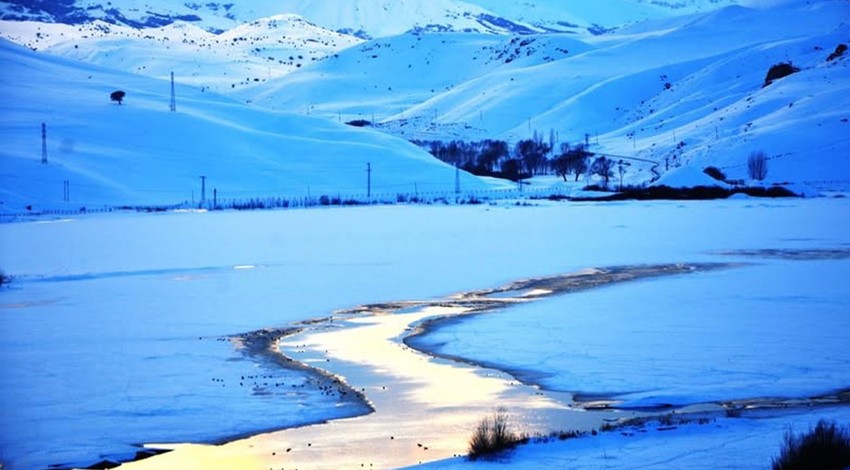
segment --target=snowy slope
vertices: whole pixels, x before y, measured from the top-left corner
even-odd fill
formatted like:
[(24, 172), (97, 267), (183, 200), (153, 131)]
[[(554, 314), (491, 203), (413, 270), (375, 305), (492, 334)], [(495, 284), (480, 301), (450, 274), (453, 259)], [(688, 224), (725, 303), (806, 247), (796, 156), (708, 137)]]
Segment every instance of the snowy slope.
[[(271, 83), (255, 102), (271, 107), (313, 107), (333, 118), (352, 109), (350, 90), (374, 90), (362, 100), (386, 127), (397, 133), (473, 140), (488, 137), (514, 141), (531, 136), (533, 132), (556, 131), (561, 141), (580, 142), (588, 135), (595, 151), (659, 161), (661, 172), (683, 165), (719, 166), (732, 178), (746, 178), (745, 159), (750, 152), (763, 149), (770, 158), (769, 181), (822, 181), (850, 180), (850, 122), (850, 100), (847, 56), (827, 62), (827, 57), (840, 44), (850, 42), (850, 27), (846, 22), (850, 9), (846, 2), (828, 1), (814, 4), (786, 3), (768, 8), (729, 7), (705, 14), (638, 25), (581, 45), (562, 46), (562, 35), (519, 38), (515, 50), (522, 59), (495, 67), (479, 55), (459, 55), (443, 64), (416, 63), (424, 55), (411, 48), (410, 73), (379, 74), (381, 58), (365, 46), (345, 52), (361, 56), (319, 64)], [(763, 88), (764, 79), (772, 64), (791, 61), (802, 71)], [(431, 83), (452, 85), (398, 100), (399, 89), (425, 75)], [(413, 40), (407, 36), (377, 41), (388, 45), (383, 50), (402, 50)], [(628, 178), (633, 182), (646, 182), (655, 176), (647, 166), (633, 169)], [(319, 94), (307, 94), (302, 88), (306, 79)], [(419, 102), (404, 109), (400, 105)]]
[[(265, 196), (358, 195), (367, 193), (367, 163), (372, 163), (372, 193), (412, 192), (415, 185), (423, 190), (454, 190), (456, 172), (413, 145), (389, 136), (312, 118), (250, 108), (220, 96), (184, 86), (177, 86), (177, 113), (169, 113), (169, 83), (104, 69), (32, 52), (5, 42), (0, 43), (0, 62), (3, 66), (0, 129), (4, 144), (0, 152), (0, 197), (6, 210), (18, 210), (27, 205), (57, 204), (72, 207), (101, 204), (171, 204), (200, 199), (201, 175), (207, 177), (207, 198), (217, 188), (219, 198), (241, 198)], [(47, 165), (41, 164), (41, 122), (47, 123)], [(484, 187), (484, 183), (471, 175), (461, 174), (464, 188)], [(124, 106), (109, 101), (110, 93), (119, 88), (127, 93)], [(65, 203), (65, 180), (70, 186), (70, 196)]]
[[(568, 35), (524, 37), (510, 37), (461, 33), (432, 33), (428, 34), (409, 34), (371, 41), (348, 49), (326, 60), (238, 95), (255, 104), (280, 109), (310, 109), (316, 114), (338, 119), (341, 113), (343, 120), (359, 118), (382, 121), (392, 118), (416, 117), (420, 124), (415, 131), (405, 122), (397, 123), (407, 131), (406, 137), (427, 137), (432, 131), (426, 127), (436, 120), (444, 124), (454, 124), (441, 119), (447, 109), (434, 105), (420, 111), (422, 103), (432, 103), (452, 94), (456, 88), (499, 73), (536, 66), (589, 50), (593, 47)], [(470, 98), (476, 111), (498, 91), (481, 88), (480, 94)]]
[(559, 30), (580, 25), (587, 27), (596, 26), (596, 30), (615, 27), (644, 20), (664, 18), (708, 11), (740, 2), (735, 0), (692, 0), (668, 2), (641, 0), (572, 0), (568, 2), (552, 0), (467, 0), (492, 11), (498, 15), (533, 24), (537, 26)]

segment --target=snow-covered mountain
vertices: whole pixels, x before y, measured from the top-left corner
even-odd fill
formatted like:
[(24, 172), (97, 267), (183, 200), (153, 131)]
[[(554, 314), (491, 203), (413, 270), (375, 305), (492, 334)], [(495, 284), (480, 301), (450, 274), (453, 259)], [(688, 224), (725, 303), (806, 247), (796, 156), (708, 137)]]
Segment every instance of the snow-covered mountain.
[[(174, 70), (177, 81), (195, 88), (179, 88), (197, 108), (180, 107), (189, 129), (197, 128), (224, 141), (195, 136), (197, 147), (213, 153), (248, 154), (260, 158), (235, 171), (221, 171), (237, 178), (234, 192), (246, 194), (262, 186), (265, 194), (344, 186), (336, 176), (326, 183), (313, 183), (325, 170), (298, 166), (299, 182), (288, 176), (285, 184), (269, 176), (277, 173), (263, 165), (273, 159), (277, 168), (296, 168), (277, 161), (282, 139), (302, 154), (326, 154), (323, 145), (329, 141), (339, 156), (357, 135), (375, 145), (389, 137), (339, 127), (339, 123), (360, 118), (377, 122), (379, 130), (406, 139), (505, 139), (511, 143), (540, 133), (560, 142), (588, 142), (596, 152), (639, 159), (628, 170), (626, 182), (647, 183), (662, 174), (717, 165), (732, 179), (746, 178), (746, 156), (759, 149), (769, 154), (771, 182), (850, 182), (849, 99), (848, 56), (826, 59), (840, 44), (850, 43), (850, 5), (843, 0), (812, 2), (779, 1), (763, 7), (730, 6), (707, 13), (669, 16), (625, 27), (601, 36), (564, 34), (496, 35), (490, 31), (474, 33), (420, 31), (368, 41), (327, 29), (294, 15), (269, 16), (214, 35), (195, 24), (178, 21), (163, 27), (139, 29), (99, 21), (78, 25), (26, 22), (0, 22), (3, 34), (33, 48), (107, 67), (112, 71), (16, 50), (4, 44), (4, 152), (16, 158), (32, 158), (39, 148), (32, 135), (32, 127), (56, 114), (60, 121), (110, 130), (76, 138), (70, 130), (60, 131), (59, 151), (79, 149), (80, 141), (98, 142), (88, 155), (116, 151), (159, 156), (163, 144), (146, 139), (127, 141), (110, 113), (135, 116), (122, 125), (145, 128), (141, 122), (165, 123), (158, 112), (141, 116), (137, 107), (116, 107), (102, 100), (114, 87), (127, 88), (131, 102), (160, 110), (167, 101), (167, 83), (143, 77), (165, 78)], [(160, 182), (184, 199), (202, 169), (174, 168), (194, 176)], [(429, 160), (425, 153), (391, 138), (387, 150), (402, 159)], [(791, 62), (800, 71), (764, 87), (765, 76), (773, 65)], [(124, 182), (106, 192), (110, 201), (146, 186), (139, 181)], [(39, 193), (23, 186), (3, 184), (12, 199), (20, 201)], [(94, 159), (76, 171), (112, 185), (112, 174), (91, 170)], [(31, 172), (11, 159), (4, 163), (5, 176)], [(352, 170), (352, 189), (362, 185), (362, 170)], [(170, 150), (160, 164), (169, 167), (179, 160)], [(209, 91), (229, 92), (242, 105), (214, 95)], [(358, 167), (370, 153), (357, 143)], [(159, 134), (168, 143), (176, 138), (170, 126)], [(196, 152), (195, 146), (180, 144), (179, 155)], [(233, 5), (230, 10), (235, 22), (246, 12)], [(19, 92), (24, 83), (36, 84), (40, 91)], [(51, 176), (50, 188), (72, 175)], [(56, 107), (55, 98), (74, 103), (68, 108)], [(230, 162), (218, 156), (214, 167), (225, 168)], [(318, 9), (324, 2), (292, 2)], [(691, 11), (713, 4), (694, 2)], [(142, 201), (143, 191), (126, 200)], [(216, 10), (209, 4), (190, 8)], [(107, 77), (91, 83), (87, 76)], [(268, 3), (249, 3), (257, 10)], [(399, 185), (417, 185), (409, 178)], [(52, 198), (63, 197), (54, 188)]]
[(140, 29), (166, 26), (175, 22), (187, 22), (211, 32), (222, 32), (252, 21), (281, 14), (296, 14), (323, 28), (367, 38), (392, 36), (415, 30), (525, 34), (546, 31), (575, 32), (597, 32), (639, 21), (707, 11), (747, 0), (573, 0), (568, 2), (548, 0), (355, 0), (338, 1), (318, 0), (264, 0), (216, 2), (170, 2), (166, 0), (114, 0), (105, 3), (99, 0), (65, 0), (49, 2), (26, 0), (4, 0), (0, 5), (0, 20), (52, 22), (76, 25), (90, 23), (96, 20)]
[(246, 23), (220, 34), (213, 34), (190, 23), (176, 22), (163, 27), (139, 29), (97, 20), (91, 23), (75, 25), (33, 22), (0, 21), (0, 36), (33, 49), (106, 67), (158, 78), (168, 78), (173, 71), (178, 82), (225, 93), (252, 87), (274, 77), (279, 77), (310, 63), (362, 42), (359, 38), (318, 27), (295, 15), (279, 15)]
[(38, 2), (22, 0), (0, 2), (0, 19), (83, 24), (97, 20), (139, 28), (162, 27), (178, 21), (193, 23), (199, 28), (214, 32), (229, 30), (241, 24), (281, 14), (297, 14), (324, 28), (364, 37), (378, 37), (398, 34), (412, 30), (442, 30), (488, 32), (530, 32), (535, 29), (492, 14), (481, 7), (455, 0), (347, 0), (343, 2), (320, 0), (256, 0), (241, 2), (172, 2), (164, 0), (115, 0), (104, 4), (98, 0), (67, 0), (56, 2)]
[(222, 93), (241, 91), (285, 74), (363, 41), (363, 37), (392, 35), (410, 31), (458, 31), (497, 34), (540, 32), (544, 30), (498, 17), (479, 7), (450, 0), (408, 0), (393, 2), (366, 0), (339, 2), (294, 0), (217, 3), (185, 3), (145, 0), (121, 0), (104, 4), (89, 0), (56, 2), (0, 1), (0, 37), (34, 49), (107, 67), (159, 78), (175, 73), (177, 81)]
[[(395, 194), (415, 191), (453, 191), (457, 172), (410, 143), (378, 132), (357, 129), (325, 120), (249, 107), (216, 94), (185, 86), (176, 86), (176, 112), (170, 112), (170, 83), (38, 53), (0, 40), (0, 59), (4, 72), (0, 78), (0, 131), (4, 142), (0, 151), (0, 208), (19, 212), (26, 206), (95, 207), (101, 205), (171, 204), (201, 199), (201, 176), (205, 176), (207, 202), (215, 193), (220, 201), (228, 198), (350, 196), (367, 194), (367, 165), (371, 164), (371, 194)], [(486, 188), (490, 185), (466, 173), (459, 174), (463, 188)], [(42, 123), (46, 124), (47, 165), (42, 163)], [(110, 94), (119, 89), (126, 93), (123, 105), (110, 101)]]
[[(559, 140), (574, 143), (589, 141), (595, 151), (656, 161), (659, 166), (636, 165), (629, 170), (632, 182), (647, 182), (660, 172), (683, 166), (720, 166), (731, 178), (746, 178), (746, 155), (761, 149), (771, 157), (771, 181), (807, 181), (850, 180), (850, 82), (847, 55), (828, 61), (831, 52), (850, 39), (850, 4), (839, 0), (807, 4), (788, 2), (767, 8), (728, 7), (709, 13), (639, 24), (599, 38), (582, 40), (564, 35), (542, 35), (507, 38), (460, 35), (407, 35), (377, 40), (347, 50), (332, 58), (267, 84), (250, 98), (255, 104), (282, 109), (310, 109), (331, 119), (357, 114), (380, 122), (382, 129), (408, 138), (477, 140), (497, 137), (511, 141), (554, 132)], [(765, 78), (772, 65), (790, 62), (801, 71), (764, 87)]]
[(589, 27), (595, 32), (646, 20), (665, 18), (709, 11), (742, 2), (738, 0), (681, 0), (673, 1), (651, 0), (572, 0), (568, 1), (550, 0), (466, 0), (493, 12), (494, 14), (534, 25), (541, 28), (556, 30), (578, 26)]

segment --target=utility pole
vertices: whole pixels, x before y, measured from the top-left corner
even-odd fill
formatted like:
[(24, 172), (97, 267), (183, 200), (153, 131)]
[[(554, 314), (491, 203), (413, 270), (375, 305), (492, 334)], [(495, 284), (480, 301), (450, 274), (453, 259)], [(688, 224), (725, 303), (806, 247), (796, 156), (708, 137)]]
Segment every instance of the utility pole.
[(68, 202), (70, 201), (70, 184), (69, 180), (64, 180), (63, 183), (63, 201)]
[(371, 176), (372, 172), (371, 163), (367, 163), (367, 198), (371, 200)]
[(41, 123), (42, 135), (42, 149), (41, 164), (48, 164), (47, 152), (46, 141), (46, 123)]
[(171, 72), (171, 88), (170, 107), (170, 111), (172, 112), (176, 112), (176, 100), (175, 91), (174, 76), (174, 72)]
[(202, 208), (205, 203), (205, 190), (206, 176), (200, 176), (201, 180), (201, 188), (200, 205)]
[(457, 197), (460, 193), (460, 180), (459, 165), (460, 164), (456, 163), (455, 182), (455, 193)]

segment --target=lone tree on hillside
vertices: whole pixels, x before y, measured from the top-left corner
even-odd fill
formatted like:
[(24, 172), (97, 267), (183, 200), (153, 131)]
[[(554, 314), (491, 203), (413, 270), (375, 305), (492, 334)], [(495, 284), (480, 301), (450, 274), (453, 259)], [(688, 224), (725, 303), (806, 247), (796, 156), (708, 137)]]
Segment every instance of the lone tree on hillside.
[(118, 90), (113, 92), (112, 92), (110, 96), (111, 101), (117, 102), (120, 106), (121, 105), (126, 94), (124, 91)]
[(762, 151), (755, 151), (750, 154), (748, 158), (748, 176), (752, 179), (758, 181), (762, 181), (766, 178), (768, 171), (768, 165), (766, 153)]

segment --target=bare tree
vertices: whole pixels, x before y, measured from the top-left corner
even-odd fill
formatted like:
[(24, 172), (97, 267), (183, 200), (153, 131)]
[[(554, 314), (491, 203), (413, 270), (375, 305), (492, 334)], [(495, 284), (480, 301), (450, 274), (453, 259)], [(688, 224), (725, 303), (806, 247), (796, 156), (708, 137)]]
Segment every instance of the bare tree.
[(516, 158), (522, 162), (525, 168), (526, 172), (530, 175), (538, 174), (546, 166), (547, 160), (546, 156), (550, 150), (547, 144), (537, 138), (535, 139), (522, 140), (516, 143), (514, 153)]
[(561, 144), (561, 154), (551, 162), (554, 170), (557, 175), (563, 177), (567, 182), (567, 175), (573, 173), (577, 182), (582, 173), (587, 172), (588, 166), (587, 161), (593, 154), (587, 151), (583, 144), (571, 148), (567, 142)]
[(590, 168), (590, 174), (602, 176), (604, 188), (607, 188), (611, 177), (614, 176), (613, 168), (614, 166), (614, 161), (603, 156), (595, 159)]
[(751, 179), (758, 181), (762, 181), (766, 178), (768, 171), (768, 163), (766, 154), (762, 151), (753, 151), (748, 158), (748, 174)]
[(618, 163), (619, 183), (619, 190), (622, 191), (623, 187), (623, 179), (626, 172), (626, 168), (631, 165), (631, 164), (621, 159)]

